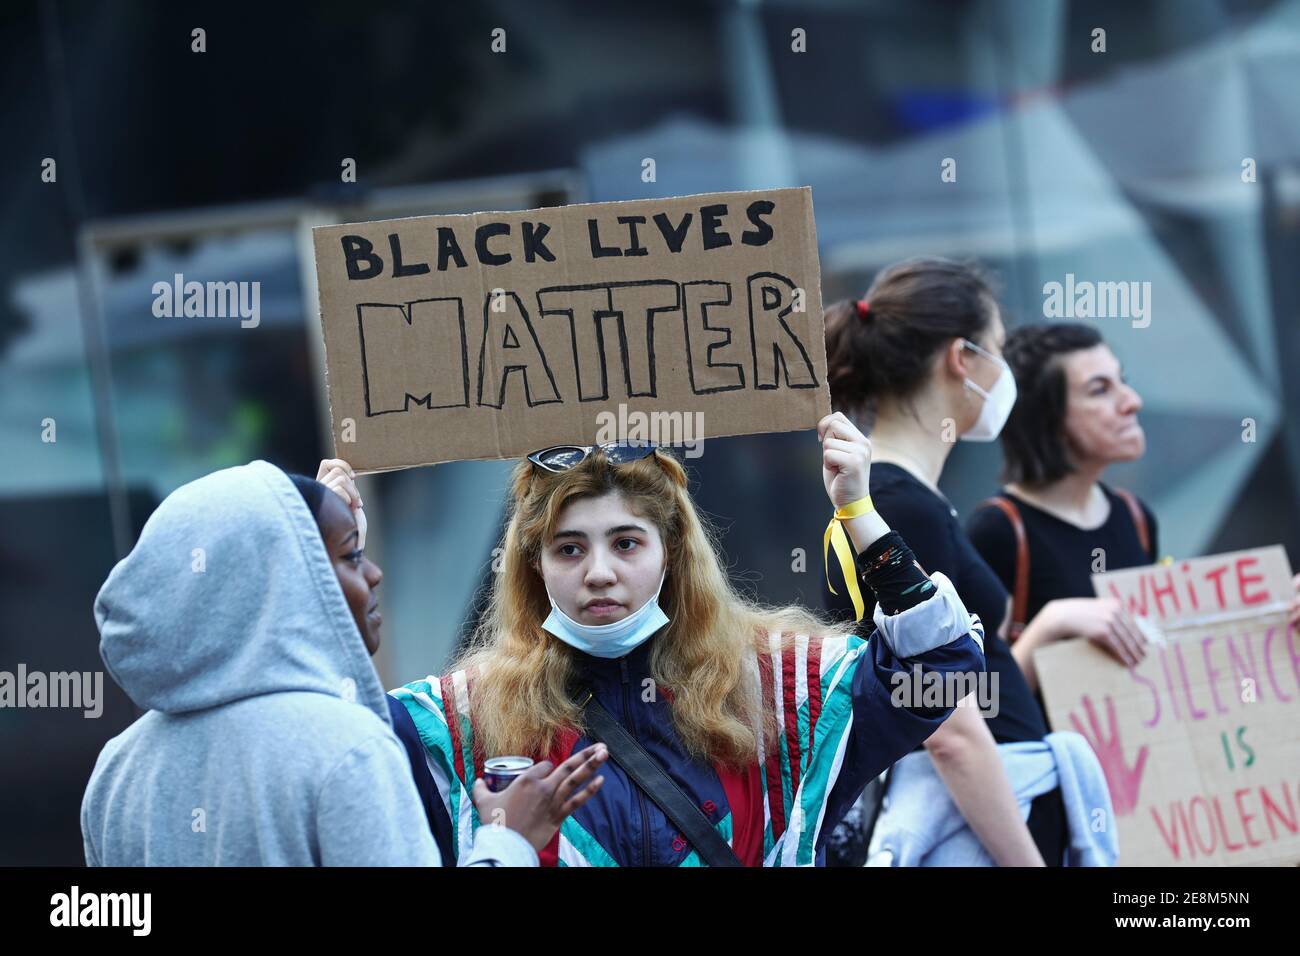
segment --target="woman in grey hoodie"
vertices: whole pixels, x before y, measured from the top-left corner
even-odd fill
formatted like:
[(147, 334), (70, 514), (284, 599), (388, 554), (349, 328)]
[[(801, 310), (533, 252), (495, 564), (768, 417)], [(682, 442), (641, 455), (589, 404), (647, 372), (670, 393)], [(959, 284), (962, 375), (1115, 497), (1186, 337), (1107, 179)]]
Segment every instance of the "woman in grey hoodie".
[[(394, 734), (384, 693), (365, 646), (378, 634), (370, 591), (382, 575), (359, 554), (354, 534), (331, 532), (330, 524), (353, 521), (346, 507), (326, 493), (315, 510), (280, 468), (259, 461), (206, 476), (172, 492), (150, 517), (134, 550), (113, 569), (95, 601), (105, 667), (145, 715), (104, 746), (84, 795), (81, 818), (87, 865), (437, 865), (441, 863), (403, 752)], [(607, 754), (593, 750), (554, 769), (542, 764), (479, 810), (512, 826), (486, 827), (462, 863), (536, 865), (536, 846), (550, 838), (562, 819), (600, 786), (591, 776)], [(313, 510), (326, 515), (318, 529)]]

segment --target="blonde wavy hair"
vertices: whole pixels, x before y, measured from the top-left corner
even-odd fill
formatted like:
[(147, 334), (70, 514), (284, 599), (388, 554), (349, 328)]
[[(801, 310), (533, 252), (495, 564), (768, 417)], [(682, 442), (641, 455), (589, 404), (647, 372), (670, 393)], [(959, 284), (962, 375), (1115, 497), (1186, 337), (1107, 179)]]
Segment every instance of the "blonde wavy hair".
[(655, 641), (650, 663), (652, 677), (672, 694), (672, 717), (680, 739), (694, 756), (741, 768), (758, 760), (760, 739), (776, 739), (775, 714), (764, 711), (757, 681), (752, 677), (756, 650), (768, 651), (768, 633), (820, 635), (845, 632), (798, 605), (771, 609), (748, 600), (733, 588), (723, 568), (713, 532), (698, 515), (688, 491), (686, 473), (676, 459), (661, 450), (640, 461), (614, 466), (597, 450), (569, 472), (550, 473), (523, 460), (513, 474), (501, 570), (495, 577), (486, 611), (467, 648), (451, 666), (475, 670), (472, 703), (475, 729), (487, 753), (548, 753), (566, 729), (583, 729), (582, 713), (575, 702), (578, 652), (542, 629), (550, 605), (540, 571), (540, 554), (556, 529), (561, 511), (574, 499), (617, 493), (632, 512), (656, 525), (667, 555), (667, 574), (659, 600), (670, 622)]

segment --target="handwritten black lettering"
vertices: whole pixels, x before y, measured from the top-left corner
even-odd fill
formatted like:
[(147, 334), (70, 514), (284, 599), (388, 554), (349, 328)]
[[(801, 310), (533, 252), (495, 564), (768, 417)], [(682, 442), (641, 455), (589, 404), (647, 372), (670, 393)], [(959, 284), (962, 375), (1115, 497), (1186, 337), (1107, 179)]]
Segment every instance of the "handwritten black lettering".
[[(357, 306), (365, 412), (368, 417), (408, 411), (413, 403), (428, 409), (464, 407), (469, 406), (469, 374), (463, 307), (461, 298), (448, 297), (417, 300), (404, 304), (363, 303)], [(418, 355), (423, 359), (419, 364), (409, 362), (410, 355)]]

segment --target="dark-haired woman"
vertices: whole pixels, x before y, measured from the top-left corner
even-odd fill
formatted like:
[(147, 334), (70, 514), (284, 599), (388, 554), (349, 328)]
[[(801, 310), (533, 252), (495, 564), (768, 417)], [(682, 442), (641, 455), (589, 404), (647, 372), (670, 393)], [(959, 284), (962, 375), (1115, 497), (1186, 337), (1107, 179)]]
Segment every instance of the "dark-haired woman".
[[(1146, 654), (1147, 643), (1139, 625), (1116, 599), (1094, 597), (1091, 574), (1149, 564), (1158, 560), (1157, 520), (1149, 508), (1130, 493), (1106, 485), (1101, 476), (1112, 464), (1139, 459), (1145, 451), (1145, 436), (1138, 419), (1142, 399), (1124, 378), (1120, 363), (1094, 327), (1077, 323), (1039, 323), (1015, 329), (1008, 337), (1003, 353), (1015, 376), (1019, 397), (1002, 434), (1006, 483), (999, 495), (973, 514), (967, 530), (977, 549), (1013, 595), (1012, 651), (1033, 688), (1037, 686), (1032, 654), (1045, 644), (1067, 637), (1086, 637), (1126, 665), (1136, 665)], [(1300, 607), (1292, 604), (1291, 623), (1300, 622)]]
[[(1061, 865), (1067, 854), (1069, 823), (1060, 789), (1054, 781), (1037, 792), (1014, 785), (1010, 746), (1026, 745), (1042, 754), (1048, 733), (1042, 714), (1003, 637), (1009, 602), (1006, 588), (967, 539), (954, 508), (938, 488), (942, 470), (956, 438), (987, 441), (996, 438), (1015, 398), (1015, 382), (999, 355), (1004, 332), (993, 289), (977, 270), (961, 263), (931, 258), (905, 261), (882, 270), (862, 300), (839, 303), (826, 311), (828, 365), (833, 404), (870, 433), (875, 461), (870, 488), (872, 499), (906, 538), (924, 569), (945, 573), (966, 605), (986, 622), (985, 650), (990, 684), (996, 688), (996, 708), (959, 707), (925, 745), (895, 765), (874, 836), (870, 861), (899, 865), (949, 863), (1017, 865)], [(926, 787), (927, 800), (914, 799), (913, 787)], [(843, 832), (832, 839), (851, 843), (855, 835)]]

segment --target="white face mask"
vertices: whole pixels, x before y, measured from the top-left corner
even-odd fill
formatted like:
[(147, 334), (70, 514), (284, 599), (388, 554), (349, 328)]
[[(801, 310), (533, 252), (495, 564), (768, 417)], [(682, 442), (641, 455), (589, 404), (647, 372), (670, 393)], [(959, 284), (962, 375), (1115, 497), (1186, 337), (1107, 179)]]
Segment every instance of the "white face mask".
[(574, 620), (564, 613), (547, 590), (552, 609), (542, 628), (584, 654), (607, 659), (615, 659), (625, 656), (660, 630), (669, 620), (657, 603), (666, 575), (666, 566), (659, 585), (654, 595), (638, 609), (619, 621), (601, 625), (585, 625)]
[(998, 437), (1015, 404), (1017, 391), (1014, 375), (1004, 360), (986, 351), (968, 340), (962, 339), (963, 345), (974, 350), (1001, 367), (1000, 374), (990, 390), (986, 392), (969, 378), (964, 379), (964, 386), (973, 391), (984, 400), (978, 417), (974, 425), (960, 436), (960, 440), (984, 442), (993, 441)]

